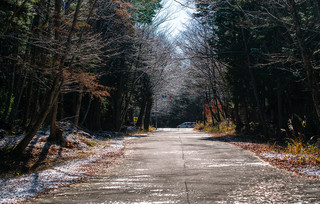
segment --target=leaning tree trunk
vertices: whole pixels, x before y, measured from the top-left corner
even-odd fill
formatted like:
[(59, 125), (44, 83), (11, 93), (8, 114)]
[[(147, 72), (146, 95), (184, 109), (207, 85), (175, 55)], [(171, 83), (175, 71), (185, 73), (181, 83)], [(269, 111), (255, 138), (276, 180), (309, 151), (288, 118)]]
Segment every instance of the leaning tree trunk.
[(28, 145), (32, 139), (36, 134), (40, 128), (50, 111), (57, 99), (63, 83), (62, 77), (59, 74), (55, 79), (52, 85), (51, 89), (48, 93), (46, 99), (42, 104), (39, 115), (38, 115), (37, 119), (23, 139), (17, 146), (15, 146), (12, 152), (15, 155), (21, 155), (24, 150)]

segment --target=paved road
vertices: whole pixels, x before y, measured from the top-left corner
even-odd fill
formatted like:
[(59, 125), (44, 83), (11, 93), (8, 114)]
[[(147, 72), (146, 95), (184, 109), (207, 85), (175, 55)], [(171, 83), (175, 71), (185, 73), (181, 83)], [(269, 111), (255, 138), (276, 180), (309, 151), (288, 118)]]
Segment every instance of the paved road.
[(125, 157), (120, 160), (106, 171), (98, 174), (83, 183), (75, 184), (69, 187), (59, 189), (32, 202), (45, 203), (113, 203), (118, 204), (137, 203), (141, 204), (178, 203), (192, 204), (197, 203), (320, 203), (320, 182), (302, 178), (274, 168), (247, 151), (226, 143), (212, 140), (208, 134), (195, 132), (189, 129), (163, 129), (152, 133), (148, 136), (132, 140), (128, 145)]

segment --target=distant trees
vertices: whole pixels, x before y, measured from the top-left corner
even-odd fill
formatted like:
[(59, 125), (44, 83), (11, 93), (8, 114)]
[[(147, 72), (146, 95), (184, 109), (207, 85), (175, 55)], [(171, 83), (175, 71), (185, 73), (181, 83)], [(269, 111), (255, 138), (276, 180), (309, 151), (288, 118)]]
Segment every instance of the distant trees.
[[(125, 1), (78, 0), (74, 1), (49, 0), (27, 1), (19, 0), (14, 2), (6, 0), (0, 2), (0, 53), (0, 68), (0, 118), (2, 126), (25, 134), (24, 138), (14, 150), (20, 155), (43, 124), (50, 125), (50, 140), (65, 144), (57, 120), (70, 120), (77, 126), (84, 126), (92, 130), (107, 129), (120, 130), (123, 124), (131, 122), (128, 118), (133, 116), (135, 100), (140, 100), (138, 96), (147, 97), (147, 109), (144, 114), (147, 122), (152, 104), (153, 85), (161, 75), (161, 70), (166, 66), (164, 62), (170, 55), (168, 51), (170, 45), (163, 36), (158, 36), (152, 24), (157, 11), (161, 8), (160, 1), (134, 1), (130, 3)], [(145, 89), (140, 89), (139, 84), (144, 85)]]
[[(202, 82), (198, 80), (202, 87), (209, 87), (210, 79), (214, 78), (207, 70), (216, 63), (215, 74), (219, 74), (215, 82), (218, 89), (218, 94), (212, 89), (210, 98), (224, 104), (226, 110), (231, 110), (232, 115), (224, 115), (224, 117), (232, 117), (236, 124), (239, 131), (260, 131), (266, 136), (278, 135), (282, 137), (285, 132), (290, 135), (303, 136), (307, 139), (311, 136), (319, 133), (319, 72), (317, 68), (319, 63), (319, 34), (317, 30), (319, 26), (319, 4), (315, 1), (298, 1), (290, 0), (276, 1), (270, 0), (261, 2), (248, 0), (242, 1), (229, 0), (207, 1), (196, 1), (197, 10), (195, 14), (196, 23), (193, 28), (189, 28), (188, 35), (193, 36), (193, 45), (185, 47), (184, 51), (192, 60), (195, 79), (204, 79)], [(219, 121), (218, 117), (213, 121)], [(202, 50), (197, 48), (203, 46)]]

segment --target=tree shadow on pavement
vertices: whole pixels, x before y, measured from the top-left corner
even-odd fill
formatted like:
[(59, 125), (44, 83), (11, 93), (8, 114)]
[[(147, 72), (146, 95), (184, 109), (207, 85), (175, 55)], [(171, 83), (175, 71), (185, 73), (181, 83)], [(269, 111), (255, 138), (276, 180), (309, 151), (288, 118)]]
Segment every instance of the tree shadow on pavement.
[(248, 136), (247, 138), (242, 136), (235, 135), (231, 135), (225, 134), (227, 135), (216, 136), (206, 137), (199, 139), (202, 140), (212, 141), (229, 142), (247, 143), (263, 144), (267, 144), (269, 142), (261, 139), (255, 138), (253, 138)]

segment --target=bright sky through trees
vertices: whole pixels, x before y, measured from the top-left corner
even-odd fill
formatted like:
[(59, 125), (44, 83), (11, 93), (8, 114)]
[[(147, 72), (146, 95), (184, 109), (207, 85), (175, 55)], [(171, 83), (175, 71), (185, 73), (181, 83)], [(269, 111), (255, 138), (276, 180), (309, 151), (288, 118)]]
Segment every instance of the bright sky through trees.
[(160, 28), (163, 29), (169, 29), (170, 32), (167, 32), (173, 37), (177, 36), (179, 33), (185, 29), (185, 26), (191, 18), (192, 10), (193, 5), (189, 5), (186, 0), (163, 0), (162, 3), (163, 7), (162, 14), (160, 15), (167, 16), (168, 20), (161, 25)]

